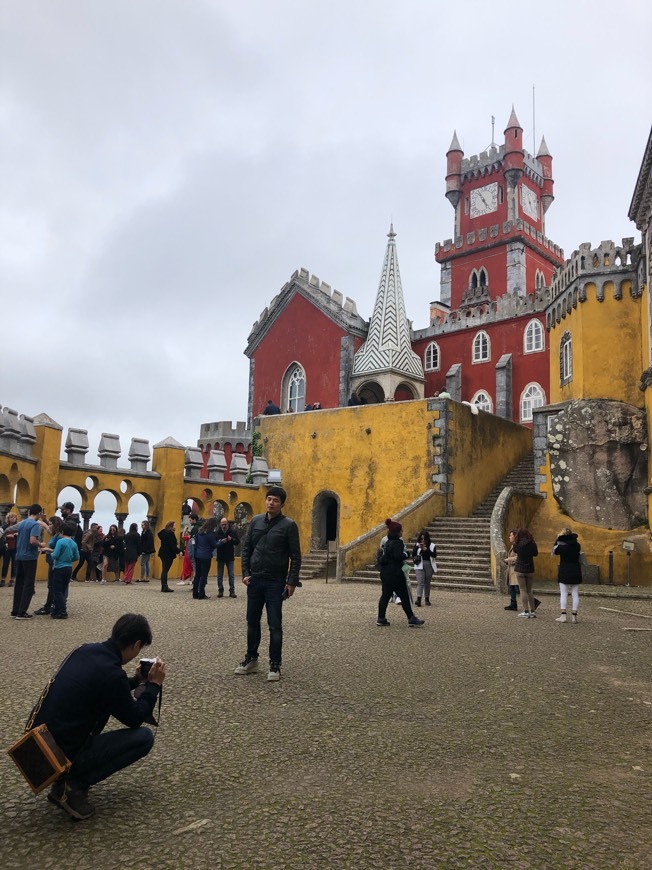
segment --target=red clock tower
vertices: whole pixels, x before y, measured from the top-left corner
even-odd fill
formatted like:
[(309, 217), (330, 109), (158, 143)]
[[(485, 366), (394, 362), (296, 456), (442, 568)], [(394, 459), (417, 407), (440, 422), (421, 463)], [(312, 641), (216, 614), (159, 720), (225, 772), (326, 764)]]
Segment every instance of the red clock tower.
[(446, 196), (455, 210), (455, 237), (436, 247), (436, 258), (441, 267), (441, 302), (453, 309), (484, 303), (508, 293), (524, 296), (550, 284), (554, 270), (563, 263), (563, 252), (545, 236), (545, 215), (553, 199), (552, 158), (543, 139), (537, 156), (533, 157), (523, 147), (523, 131), (513, 108), (501, 146), (491, 145), (488, 150), (466, 159), (455, 133), (447, 155)]

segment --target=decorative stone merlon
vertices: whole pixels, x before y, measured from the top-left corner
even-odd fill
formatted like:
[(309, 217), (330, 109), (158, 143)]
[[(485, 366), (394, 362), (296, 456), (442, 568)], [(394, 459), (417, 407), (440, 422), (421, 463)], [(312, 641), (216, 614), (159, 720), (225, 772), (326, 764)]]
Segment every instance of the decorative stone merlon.
[(211, 482), (223, 482), (225, 478), (225, 473), (227, 469), (227, 464), (225, 454), (223, 450), (211, 450), (207, 465), (208, 477)]
[(246, 455), (238, 453), (233, 453), (230, 468), (233, 483), (238, 484), (245, 484), (249, 471), (249, 466)]
[(263, 457), (253, 457), (251, 465), (251, 473), (252, 481), (254, 484), (259, 486), (267, 483), (269, 474), (268, 461)]
[(196, 478), (201, 477), (201, 473), (204, 465), (202, 453), (200, 449), (195, 447), (187, 447), (185, 451), (185, 477)]
[(68, 462), (77, 465), (84, 465), (86, 461), (85, 457), (89, 450), (89, 442), (87, 430), (73, 428), (69, 428), (65, 444), (65, 448)]
[(25, 415), (20, 415), (19, 422), (20, 429), (19, 442), (19, 448), (21, 455), (28, 457), (32, 457), (32, 448), (36, 441), (36, 437), (33, 418)]
[(151, 456), (148, 440), (137, 438), (132, 438), (128, 456), (132, 470), (145, 472), (149, 469), (147, 467)]
[(17, 412), (10, 408), (5, 407), (0, 415), (0, 448), (10, 453), (20, 454), (19, 442), (21, 431)]
[(117, 469), (117, 464), (121, 454), (121, 447), (118, 435), (109, 433), (102, 433), (98, 453), (101, 466), (108, 469)]

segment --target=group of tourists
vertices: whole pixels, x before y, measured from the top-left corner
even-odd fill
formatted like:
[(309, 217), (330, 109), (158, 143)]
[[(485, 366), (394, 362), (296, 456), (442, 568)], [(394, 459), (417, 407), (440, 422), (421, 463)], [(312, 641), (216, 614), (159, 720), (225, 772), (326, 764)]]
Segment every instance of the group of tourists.
[(240, 543), (239, 535), (234, 523), (223, 517), (219, 520), (212, 517), (200, 523), (198, 515), (194, 512), (189, 514), (187, 526), (183, 530), (180, 542), (177, 538), (175, 522), (170, 521), (158, 535), (160, 542), (158, 554), (162, 564), (161, 592), (173, 592), (168, 583), (169, 572), (176, 558), (183, 553), (181, 579), (177, 585), (192, 585), (192, 598), (198, 600), (206, 600), (211, 597), (206, 592), (207, 582), (214, 554), (217, 560), (217, 598), (224, 598), (224, 574), (226, 570), (228, 576), (229, 598), (236, 598), (235, 585), (235, 549)]
[[(505, 561), (507, 567), (510, 601), (505, 610), (518, 611), (517, 595), (520, 591), (521, 611), (517, 615), (522, 618), (536, 618), (536, 610), (540, 603), (533, 595), (534, 559), (538, 554), (537, 545), (527, 528), (514, 528), (509, 533), (510, 548)], [(567, 526), (559, 533), (551, 552), (559, 557), (558, 578), (560, 593), (560, 605), (561, 613), (555, 622), (562, 623), (569, 621), (575, 625), (578, 621), (579, 595), (579, 586), (582, 582), (581, 547), (577, 535)], [(569, 592), (571, 596), (571, 615), (568, 619), (567, 607)]]

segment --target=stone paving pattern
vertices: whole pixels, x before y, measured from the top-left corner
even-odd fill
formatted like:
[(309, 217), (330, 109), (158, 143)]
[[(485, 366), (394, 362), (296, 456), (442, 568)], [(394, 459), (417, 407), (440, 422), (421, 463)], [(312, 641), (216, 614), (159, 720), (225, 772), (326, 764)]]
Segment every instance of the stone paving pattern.
[[(168, 666), (161, 728), (149, 758), (95, 787), (90, 794), (98, 813), (89, 821), (77, 824), (42, 796), (35, 799), (7, 756), (0, 766), (2, 815), (1, 868), (279, 868), (639, 868), (652, 866), (652, 692), (649, 679), (652, 633), (622, 629), (652, 627), (652, 620), (599, 610), (602, 604), (652, 616), (651, 600), (581, 599), (580, 625), (556, 625), (557, 601), (546, 596), (536, 621), (503, 611), (504, 597), (437, 591), (423, 629), (408, 629), (401, 607), (389, 606), (390, 629), (374, 626), (378, 587), (310, 582), (285, 607), (286, 644), (281, 683), (266, 683), (266, 671), (241, 678), (232, 672), (245, 650), (245, 593), (239, 584), (237, 600), (192, 601), (188, 586), (163, 596), (156, 585), (71, 584), (68, 622), (41, 617), (25, 623), (9, 619), (11, 589), (0, 589), (1, 636), (0, 725), (6, 746), (19, 736), (31, 706), (56, 665), (76, 643), (106, 639), (116, 617), (129, 610), (149, 617), (155, 635), (151, 652), (163, 656)], [(34, 604), (42, 604), (41, 584)]]

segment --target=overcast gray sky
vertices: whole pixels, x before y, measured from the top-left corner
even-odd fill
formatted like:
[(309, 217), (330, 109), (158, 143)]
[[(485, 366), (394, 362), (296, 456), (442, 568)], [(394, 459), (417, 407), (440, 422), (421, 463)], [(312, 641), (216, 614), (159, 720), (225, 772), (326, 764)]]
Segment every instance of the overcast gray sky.
[(466, 2), (315, 0), (6, 0), (1, 9), (0, 82), (0, 278), (3, 372), (14, 371), (11, 383), (0, 374), (0, 403), (32, 416), (44, 411), (63, 425), (90, 429), (92, 462), (102, 430), (121, 435), (124, 465), (131, 436), (196, 443), (201, 421), (246, 418), (248, 361), (242, 354), (252, 323), (297, 267), (303, 266), (355, 300), (363, 318), (371, 314), (390, 220), (394, 220), (407, 311), (416, 328), (427, 325), (429, 302), (438, 296), (439, 272), (433, 257), (435, 243), (451, 236), (453, 211), (444, 197), (445, 154), (455, 128), (467, 155), (482, 151), (491, 141), (491, 114), (495, 115), (499, 143), (514, 103), (530, 151), (539, 145), (532, 141), (532, 85), (536, 85), (536, 137), (544, 134), (554, 159), (556, 201), (547, 214), (547, 234), (569, 254), (582, 242), (637, 235), (626, 215), (650, 126), (652, 4), (645, 0), (577, 0)]

